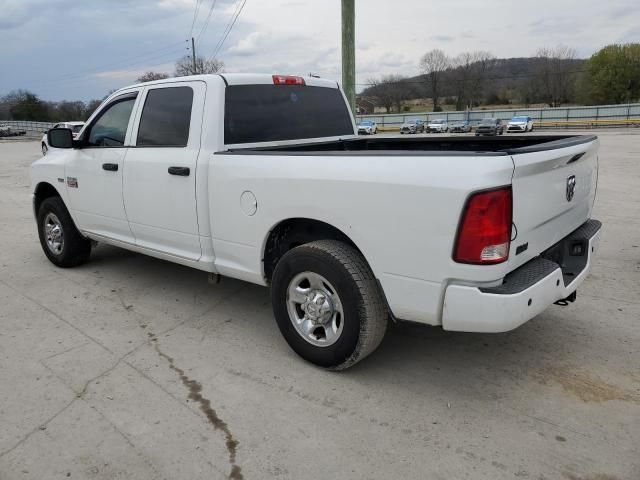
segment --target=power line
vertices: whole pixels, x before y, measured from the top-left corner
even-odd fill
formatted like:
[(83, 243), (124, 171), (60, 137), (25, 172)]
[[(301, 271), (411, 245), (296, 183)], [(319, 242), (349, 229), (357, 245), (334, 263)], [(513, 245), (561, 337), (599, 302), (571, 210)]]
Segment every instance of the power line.
[(207, 16), (205, 22), (202, 27), (199, 34), (197, 36), (197, 42), (198, 46), (199, 46), (201, 39), (201, 38), (206, 31), (210, 22), (213, 12), (217, 2), (217, 0), (213, 0)]
[(193, 18), (190, 30), (188, 36), (188, 38), (192, 36), (195, 25), (199, 11), (202, 0), (196, 0), (196, 6), (195, 6)]
[(227, 28), (221, 39), (216, 46), (213, 54), (210, 59), (211, 60), (215, 59), (222, 48), (228, 36), (233, 28), (247, 1), (248, 0), (239, 0), (238, 5), (241, 6), (237, 10), (235, 15), (227, 26)]
[[(140, 59), (145, 58), (149, 60), (164, 56), (170, 52), (168, 51), (175, 52), (177, 49), (177, 45), (183, 45), (183, 40), (151, 51), (122, 59), (107, 64), (76, 72), (69, 72), (65, 74), (38, 82), (39, 83), (49, 83), (70, 80), (79, 76), (86, 77), (86, 75), (94, 73), (100, 73), (106, 68), (117, 66), (128, 66), (139, 62)], [(132, 63), (131, 60), (137, 60)]]
[[(61, 83), (70, 84), (84, 81), (91, 76), (96, 76), (102, 73), (106, 73), (103, 71), (99, 71), (94, 73), (85, 73), (71, 78), (48, 81), (37, 82), (29, 85), (44, 85), (45, 90), (47, 86), (56, 86)], [(166, 52), (149, 59), (157, 60), (157, 63), (144, 65), (144, 69), (152, 69), (152, 68), (167, 63), (164, 59), (175, 58), (177, 51)], [(143, 67), (137, 66), (130, 69), (118, 70), (118, 73), (123, 74), (140, 71)], [(121, 67), (126, 67), (135, 65), (140, 65), (136, 62), (123, 65)], [(183, 49), (181, 47), (178, 51)], [(162, 59), (162, 62), (158, 61)], [(39, 87), (41, 90), (43, 87)]]

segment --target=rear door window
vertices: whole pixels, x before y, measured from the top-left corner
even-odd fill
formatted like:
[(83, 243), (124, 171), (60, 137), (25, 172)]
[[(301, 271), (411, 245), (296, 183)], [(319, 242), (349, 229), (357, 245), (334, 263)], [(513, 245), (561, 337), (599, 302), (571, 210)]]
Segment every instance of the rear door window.
[(333, 88), (305, 86), (261, 85), (234, 85), (226, 88), (225, 112), (225, 144), (254, 143), (353, 135), (354, 133), (350, 115), (340, 90)]
[(148, 91), (140, 121), (136, 146), (141, 147), (149, 146), (162, 147), (185, 147), (188, 141), (193, 100), (193, 91), (191, 87), (179, 87), (159, 88)]

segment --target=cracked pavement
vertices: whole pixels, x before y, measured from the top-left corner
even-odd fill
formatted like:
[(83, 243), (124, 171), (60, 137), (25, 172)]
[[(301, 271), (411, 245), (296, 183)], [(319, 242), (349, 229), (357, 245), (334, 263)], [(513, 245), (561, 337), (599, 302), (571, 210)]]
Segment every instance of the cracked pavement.
[(28, 165), (39, 156), (39, 142), (0, 141), (0, 463), (0, 479), (264, 479), (368, 478), (499, 479), (637, 480), (640, 476), (640, 168), (640, 136), (633, 131), (601, 132), (600, 181), (594, 216), (604, 222), (603, 242), (591, 276), (578, 291), (578, 301), (567, 308), (555, 306), (514, 332), (494, 335), (448, 333), (436, 328), (408, 324), (392, 325), (379, 351), (342, 374), (326, 372), (297, 359), (283, 340), (272, 317), (268, 289), (225, 278), (217, 285), (209, 284), (205, 273), (103, 245), (94, 250), (90, 263), (76, 269), (58, 270), (42, 255), (31, 211)]

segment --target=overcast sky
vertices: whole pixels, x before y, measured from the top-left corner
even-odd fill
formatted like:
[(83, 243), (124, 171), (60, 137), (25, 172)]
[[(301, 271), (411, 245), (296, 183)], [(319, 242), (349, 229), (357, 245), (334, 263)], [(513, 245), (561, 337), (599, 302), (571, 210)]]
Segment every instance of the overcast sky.
[[(49, 100), (101, 98), (110, 90), (132, 83), (139, 74), (148, 70), (172, 72), (175, 59), (188, 53), (186, 40), (190, 35), (197, 0), (0, 0), (0, 96), (19, 88), (26, 88)], [(455, 0), (356, 0), (357, 74), (358, 84), (385, 73), (417, 74), (419, 57), (428, 49), (439, 48), (451, 55), (474, 49), (488, 50), (500, 58), (532, 56), (538, 47), (564, 44), (575, 48), (583, 58), (609, 43), (640, 41), (640, 0), (551, 0), (517, 1)], [(245, 7), (218, 55), (228, 72), (314, 73), (340, 80), (340, 0), (247, 0)], [(196, 50), (201, 56), (212, 56), (240, 0), (217, 0), (207, 27), (203, 29), (213, 0), (202, 0), (193, 33), (199, 40)]]

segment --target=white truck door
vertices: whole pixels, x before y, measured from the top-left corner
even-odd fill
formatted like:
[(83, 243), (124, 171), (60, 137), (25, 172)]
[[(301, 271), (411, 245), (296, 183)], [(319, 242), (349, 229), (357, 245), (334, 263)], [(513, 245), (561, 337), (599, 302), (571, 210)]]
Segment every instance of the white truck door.
[(129, 243), (135, 243), (128, 223), (124, 208), (122, 193), (122, 179), (124, 160), (127, 153), (128, 135), (133, 125), (133, 112), (140, 89), (117, 96), (104, 106), (87, 127), (83, 135), (83, 147), (69, 151), (69, 158), (65, 164), (65, 181), (68, 194), (69, 206), (81, 230)]
[(201, 139), (201, 130), (206, 84), (199, 81), (166, 83), (147, 87), (143, 93), (134, 128), (133, 145), (127, 156), (124, 169), (124, 202), (131, 229), (135, 236), (137, 245), (190, 260), (198, 260), (201, 256), (196, 204), (196, 168)]

